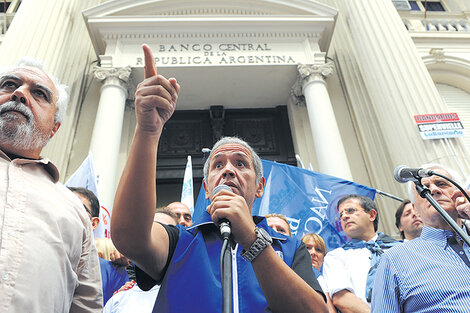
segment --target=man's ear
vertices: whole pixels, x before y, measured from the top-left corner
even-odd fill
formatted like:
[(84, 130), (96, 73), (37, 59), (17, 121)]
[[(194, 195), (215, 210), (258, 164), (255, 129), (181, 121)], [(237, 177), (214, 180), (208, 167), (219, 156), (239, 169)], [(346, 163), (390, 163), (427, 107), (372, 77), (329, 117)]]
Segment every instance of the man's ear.
[(58, 130), (60, 128), (61, 124), (60, 122), (57, 122), (53, 127), (50, 133), (49, 139), (51, 139), (55, 134)]
[(263, 197), (262, 196), (264, 192), (265, 182), (265, 178), (263, 177), (262, 176), (258, 184), (257, 189), (255, 194), (257, 198)]
[(91, 220), (92, 226), (94, 231), (95, 230), (96, 230), (99, 224), (99, 217), (92, 217)]
[(207, 199), (211, 198), (210, 197), (206, 183), (205, 179), (202, 180), (204, 181), (202, 181), (205, 193), (205, 198)]
[(376, 219), (377, 215), (377, 211), (376, 210), (372, 210), (366, 213), (369, 213), (370, 217), (370, 220), (373, 221)]

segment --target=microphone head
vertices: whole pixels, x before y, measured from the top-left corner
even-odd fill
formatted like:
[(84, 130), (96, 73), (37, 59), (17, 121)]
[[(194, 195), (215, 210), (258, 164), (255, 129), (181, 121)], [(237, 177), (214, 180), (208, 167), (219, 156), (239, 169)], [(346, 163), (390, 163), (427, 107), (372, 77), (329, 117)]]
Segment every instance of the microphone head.
[(406, 165), (399, 165), (394, 169), (394, 173), (393, 174), (396, 181), (400, 183), (405, 183), (409, 181), (409, 179), (404, 178), (402, 175), (402, 171), (408, 168)]
[(219, 184), (221, 185), (216, 186), (213, 191), (212, 194), (212, 196), (216, 195), (218, 193), (223, 190), (226, 190), (232, 192), (232, 190), (229, 186), (224, 184)]

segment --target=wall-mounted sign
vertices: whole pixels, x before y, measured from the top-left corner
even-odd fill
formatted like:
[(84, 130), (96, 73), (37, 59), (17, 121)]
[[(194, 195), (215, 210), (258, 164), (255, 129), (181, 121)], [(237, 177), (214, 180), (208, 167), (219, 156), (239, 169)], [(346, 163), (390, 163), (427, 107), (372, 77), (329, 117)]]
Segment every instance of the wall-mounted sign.
[(464, 136), (464, 128), (459, 118), (457, 113), (441, 113), (437, 114), (433, 114), (415, 115), (414, 118), (416, 122), (421, 136), (424, 140), (435, 139), (451, 138), (462, 137)]
[[(155, 64), (158, 66), (188, 66), (253, 65), (295, 65), (301, 63), (306, 63), (307, 59), (304, 47), (302, 43), (246, 43), (234, 42), (212, 43), (194, 43), (164, 44), (150, 44), (155, 56)], [(144, 61), (141, 52), (140, 46), (135, 46), (133, 50), (123, 51), (128, 57), (135, 53), (134, 66), (143, 66)], [(118, 61), (119, 57), (115, 56), (113, 60)]]

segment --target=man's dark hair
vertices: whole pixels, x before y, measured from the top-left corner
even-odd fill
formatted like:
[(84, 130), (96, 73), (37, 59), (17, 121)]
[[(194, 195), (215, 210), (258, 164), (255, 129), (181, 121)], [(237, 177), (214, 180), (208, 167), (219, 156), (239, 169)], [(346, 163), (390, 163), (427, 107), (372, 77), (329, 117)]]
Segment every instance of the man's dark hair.
[(67, 188), (73, 192), (80, 194), (87, 198), (90, 204), (91, 208), (90, 207), (92, 217), (99, 217), (100, 205), (99, 201), (95, 194), (90, 190), (85, 188), (79, 187), (69, 187)]
[(343, 197), (339, 200), (337, 205), (337, 209), (339, 212), (339, 206), (345, 201), (351, 199), (358, 199), (362, 208), (363, 208), (365, 212), (371, 212), (369, 211), (374, 210), (378, 213), (377, 214), (374, 221), (373, 220), (374, 227), (374, 231), (377, 232), (379, 219), (379, 215), (378, 211), (374, 202), (371, 198), (364, 196), (356, 194), (351, 194)]
[[(401, 218), (403, 214), (404, 209), (407, 204), (411, 203), (412, 202), (408, 199), (405, 199), (400, 205), (397, 209), (396, 213), (395, 214), (395, 224), (398, 229), (401, 225)], [(400, 231), (400, 235), (403, 240), (405, 237), (404, 232), (402, 231)]]

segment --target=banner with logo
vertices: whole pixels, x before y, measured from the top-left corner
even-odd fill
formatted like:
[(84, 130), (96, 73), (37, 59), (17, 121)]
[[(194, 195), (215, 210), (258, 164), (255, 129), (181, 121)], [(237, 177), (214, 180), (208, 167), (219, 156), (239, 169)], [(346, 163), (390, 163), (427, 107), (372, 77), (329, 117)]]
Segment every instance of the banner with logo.
[[(263, 198), (256, 200), (253, 206), (253, 215), (265, 215), (271, 213), (283, 214), (288, 219), (293, 235), (300, 239), (305, 233), (317, 233), (324, 239), (329, 251), (340, 246), (346, 242), (347, 238), (342, 229), (336, 208), (338, 200), (347, 194), (360, 194), (374, 199), (376, 191), (372, 188), (339, 178), (288, 165), (262, 160), (264, 176), (266, 180)], [(197, 215), (207, 207), (209, 200), (205, 199), (202, 186), (195, 207), (195, 219), (197, 222)]]

